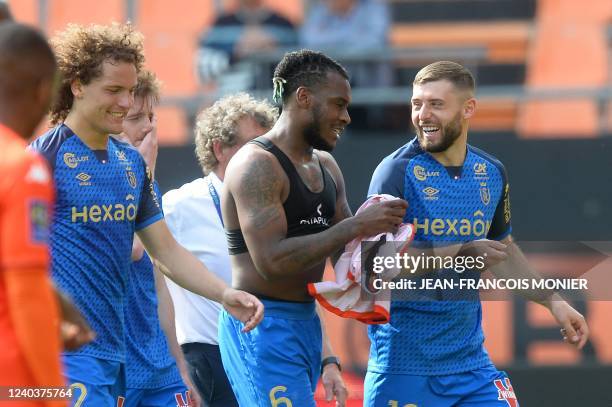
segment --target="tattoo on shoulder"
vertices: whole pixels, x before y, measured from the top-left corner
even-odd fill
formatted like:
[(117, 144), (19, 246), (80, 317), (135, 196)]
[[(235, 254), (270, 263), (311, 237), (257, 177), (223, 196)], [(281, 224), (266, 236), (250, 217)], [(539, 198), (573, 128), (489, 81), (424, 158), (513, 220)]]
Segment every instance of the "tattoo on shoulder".
[(268, 160), (261, 159), (252, 161), (247, 167), (240, 183), (240, 194), (243, 198), (247, 206), (246, 210), (250, 219), (254, 221), (254, 224), (257, 229), (263, 228), (280, 215), (275, 202), (278, 198), (277, 194), (280, 186), (280, 181), (275, 177), (273, 164)]

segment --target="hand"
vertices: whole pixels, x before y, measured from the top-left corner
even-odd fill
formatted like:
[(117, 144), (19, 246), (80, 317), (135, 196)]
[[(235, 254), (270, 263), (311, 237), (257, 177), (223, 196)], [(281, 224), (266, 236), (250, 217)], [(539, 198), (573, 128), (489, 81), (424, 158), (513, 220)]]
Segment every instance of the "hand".
[(551, 313), (562, 328), (561, 331), (564, 341), (574, 346), (578, 349), (582, 349), (589, 337), (589, 329), (584, 317), (566, 302), (555, 295), (559, 299), (551, 299), (550, 308)]
[(69, 298), (59, 291), (56, 291), (61, 313), (60, 334), (65, 350), (75, 350), (95, 339), (95, 334), (86, 321), (80, 312)]
[(404, 199), (394, 199), (386, 201), (374, 203), (357, 214), (352, 218), (354, 222), (357, 222), (358, 232), (359, 236), (373, 236), (382, 233), (395, 233), (402, 223), (408, 204)]
[(485, 267), (479, 271), (484, 271), (508, 258), (507, 250), (509, 246), (499, 241), (486, 239), (482, 239), (473, 241), (463, 244), (456, 256), (477, 258), (478, 257), (484, 258)]
[(255, 296), (246, 292), (230, 288), (226, 288), (223, 293), (222, 300), (223, 307), (233, 316), (246, 324), (241, 332), (247, 332), (256, 327), (263, 318), (264, 306)]
[(331, 401), (334, 397), (336, 400), (336, 407), (344, 407), (348, 396), (348, 392), (337, 365), (332, 362), (324, 367), (321, 378), (325, 391), (325, 396), (327, 401)]
[(196, 407), (200, 407), (202, 404), (202, 400), (195, 386), (191, 380), (190, 376), (185, 372), (180, 372), (181, 376), (184, 383), (189, 393), (189, 398), (188, 402), (190, 406)]
[(137, 149), (144, 159), (147, 165), (151, 171), (155, 170), (156, 161), (158, 153), (158, 141), (156, 129), (157, 121), (157, 117), (158, 116), (154, 115), (152, 121), (152, 130), (148, 133), (146, 135)]

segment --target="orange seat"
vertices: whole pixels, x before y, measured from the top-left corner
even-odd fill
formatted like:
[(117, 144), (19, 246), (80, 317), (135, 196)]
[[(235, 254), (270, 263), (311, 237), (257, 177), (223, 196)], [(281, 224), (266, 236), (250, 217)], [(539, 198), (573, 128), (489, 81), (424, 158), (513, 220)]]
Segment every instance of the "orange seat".
[(145, 45), (146, 67), (154, 72), (163, 83), (161, 91), (163, 96), (180, 96), (191, 95), (197, 91), (197, 84), (194, 61), (196, 49), (196, 36), (179, 33), (163, 32), (156, 33), (148, 30), (142, 30), (145, 37)]
[(39, 23), (39, 19), (38, 0), (9, 0), (8, 4), (14, 19), (19, 22), (33, 25), (37, 26)]
[(399, 47), (420, 47), (424, 46), (467, 47), (482, 46), (487, 49), (487, 58), (490, 62), (501, 63), (524, 63), (532, 22), (524, 20), (513, 20), (511, 21), (446, 23), (394, 24), (391, 29), (389, 38), (392, 46)]
[[(163, 104), (164, 98), (170, 96), (190, 96), (197, 92), (198, 88), (194, 65), (194, 61), (198, 37), (203, 30), (212, 23), (215, 13), (213, 0), (182, 0), (179, 8), (175, 3), (164, 0), (149, 0), (145, 2), (139, 2), (139, 6), (136, 12), (136, 24), (138, 28), (145, 36), (145, 51), (147, 68), (153, 71), (162, 82), (161, 95)], [(158, 125), (158, 135), (160, 145), (179, 145), (187, 143), (191, 134), (186, 113), (179, 105), (165, 105), (157, 107)]]
[(140, 3), (137, 11), (136, 24), (138, 28), (145, 36), (145, 51), (148, 68), (155, 72), (164, 85), (162, 89), (162, 95), (180, 96), (191, 95), (197, 91), (197, 81), (195, 73), (194, 62), (198, 36), (213, 21), (215, 12), (212, 0), (182, 0), (179, 8), (176, 3), (165, 0), (149, 0)]
[(156, 108), (157, 122), (157, 131), (159, 143), (161, 145), (181, 145), (186, 144), (189, 140), (189, 134), (187, 118), (185, 113), (181, 108), (174, 106), (159, 106)]
[(121, 22), (125, 21), (125, 6), (123, 0), (109, 0), (94, 2), (85, 2), (81, 0), (55, 0), (46, 2), (48, 6), (47, 11), (47, 31), (51, 37), (58, 31), (63, 31), (68, 23), (73, 23), (85, 25), (90, 24), (109, 24), (113, 22)]
[(470, 121), (470, 129), (482, 131), (512, 131), (515, 125), (517, 116), (517, 101), (509, 99), (483, 99), (478, 101), (476, 112), (474, 116)]
[[(590, 0), (586, 8), (584, 3), (571, 0), (539, 0), (536, 19), (538, 24), (537, 35), (534, 40), (527, 69), (527, 84), (532, 90), (549, 89), (595, 89), (606, 84), (608, 72), (607, 49), (605, 30), (607, 22), (612, 16), (612, 3), (608, 0)], [(577, 136), (594, 137), (602, 132), (597, 101), (589, 98), (579, 97), (570, 99), (548, 100), (534, 100), (524, 103), (520, 109), (518, 127), (519, 134), (526, 137), (570, 137)]]

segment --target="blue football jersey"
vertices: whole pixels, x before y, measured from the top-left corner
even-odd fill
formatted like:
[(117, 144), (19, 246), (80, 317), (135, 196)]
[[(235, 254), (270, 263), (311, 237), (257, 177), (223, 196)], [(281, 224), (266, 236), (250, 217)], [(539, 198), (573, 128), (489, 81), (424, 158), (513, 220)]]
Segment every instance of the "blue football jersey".
[[(126, 340), (126, 388), (157, 389), (182, 381), (173, 356), (171, 355), (165, 334), (161, 328), (158, 316), (158, 302), (155, 283), (153, 264), (146, 251), (140, 260), (131, 263), (131, 270), (128, 274), (128, 288), (125, 312)], [(157, 196), (162, 197), (157, 182), (153, 182)]]
[(146, 251), (141, 259), (132, 263), (128, 281), (127, 305), (125, 311), (126, 337), (126, 388), (157, 389), (182, 380), (173, 357), (170, 352), (166, 337), (160, 325), (157, 306), (158, 305), (152, 263)]
[(82, 354), (108, 360), (125, 362), (124, 304), (128, 274), (130, 270), (133, 233), (164, 218), (144, 158), (132, 147), (109, 136), (107, 150), (92, 150), (79, 139), (65, 124), (51, 129), (32, 143), (31, 148), (40, 152), (48, 161), (53, 170), (57, 193), (54, 218), (51, 229), (52, 276), (58, 287), (68, 293), (82, 312), (97, 335), (95, 341), (70, 354)]
[[(413, 223), (416, 231), (414, 245), (430, 246), (435, 242), (461, 243), (485, 238), (500, 240), (511, 234), (509, 188), (504, 167), (497, 159), (478, 149), (468, 145), (466, 158), (462, 167), (444, 167), (428, 153), (422, 150), (416, 138), (384, 159), (374, 172), (368, 194), (388, 194), (406, 199), (409, 204), (404, 221)], [(424, 375), (446, 375), (475, 369), (492, 364), (483, 345), (484, 339), (481, 324), (481, 305), (477, 293), (460, 293), (442, 289), (435, 291), (427, 290), (426, 298), (402, 297), (405, 293), (394, 291), (392, 296), (390, 324), (369, 326), (371, 345), (368, 370), (377, 373)], [(418, 288), (421, 278), (480, 278), (478, 270), (458, 273), (453, 270), (440, 270), (416, 279)]]

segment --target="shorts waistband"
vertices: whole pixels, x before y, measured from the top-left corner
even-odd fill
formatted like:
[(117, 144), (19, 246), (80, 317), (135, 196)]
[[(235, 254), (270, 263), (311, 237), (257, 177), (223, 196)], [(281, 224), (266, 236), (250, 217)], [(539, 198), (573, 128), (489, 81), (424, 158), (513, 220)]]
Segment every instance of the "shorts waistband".
[(316, 305), (314, 301), (310, 302), (292, 302), (279, 300), (261, 299), (260, 300), (264, 306), (264, 317), (268, 316), (299, 320), (308, 320), (316, 316)]

